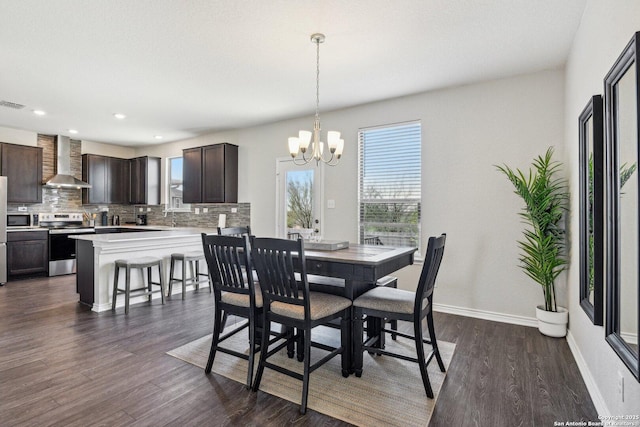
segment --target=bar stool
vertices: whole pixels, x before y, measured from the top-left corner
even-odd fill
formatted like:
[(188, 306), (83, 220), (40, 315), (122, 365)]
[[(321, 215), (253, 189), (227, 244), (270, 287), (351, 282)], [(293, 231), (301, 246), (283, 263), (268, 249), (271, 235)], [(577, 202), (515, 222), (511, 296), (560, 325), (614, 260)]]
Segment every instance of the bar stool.
[[(168, 296), (171, 296), (173, 282), (182, 282), (182, 299), (185, 300), (186, 288), (187, 284), (194, 284), (195, 289), (199, 289), (199, 285), (202, 283), (209, 283), (210, 294), (212, 291), (212, 283), (210, 282), (208, 273), (200, 273), (199, 268), (200, 260), (205, 261), (205, 257), (203, 252), (193, 251), (195, 252), (175, 253), (171, 255), (170, 272), (168, 287)], [(176, 261), (182, 262), (182, 278), (174, 278), (175, 265)], [(191, 276), (188, 279), (186, 273), (187, 269), (187, 264), (189, 264)], [(204, 275), (204, 279), (200, 277)]]
[[(113, 293), (112, 300), (112, 311), (115, 311), (117, 297), (118, 293), (125, 293), (125, 314), (129, 313), (129, 306), (130, 296), (141, 296), (148, 295), (149, 302), (151, 302), (152, 294), (160, 292), (161, 296), (162, 304), (164, 304), (164, 276), (162, 262), (162, 258), (150, 257), (144, 257), (129, 259), (120, 259), (115, 261), (115, 267)], [(131, 289), (131, 269), (139, 269), (141, 273), (143, 286), (141, 288)], [(121, 268), (126, 268), (125, 279), (125, 289), (118, 288), (119, 272)], [(152, 282), (152, 267), (158, 267), (159, 275), (159, 282)], [(156, 285), (160, 286), (160, 290), (152, 290), (152, 285)], [(147, 269), (147, 285), (145, 286), (145, 277), (144, 270)]]

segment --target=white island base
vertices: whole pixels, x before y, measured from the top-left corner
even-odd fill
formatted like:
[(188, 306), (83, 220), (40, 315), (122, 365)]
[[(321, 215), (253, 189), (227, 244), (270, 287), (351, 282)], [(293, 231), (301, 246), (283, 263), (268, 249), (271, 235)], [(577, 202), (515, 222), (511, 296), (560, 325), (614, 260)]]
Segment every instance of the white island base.
[[(163, 259), (165, 285), (168, 290), (170, 259), (172, 253), (196, 251), (202, 251), (202, 242), (201, 233), (213, 234), (217, 231), (213, 229), (187, 228), (178, 228), (160, 231), (155, 231), (111, 234), (83, 235), (71, 236), (77, 240), (77, 290), (80, 295), (80, 302), (92, 307), (92, 311), (100, 312), (112, 309), (112, 295), (115, 264), (116, 259), (129, 259), (146, 256), (154, 256)], [(142, 275), (131, 272), (131, 290), (142, 286)], [(148, 296), (131, 297), (130, 304), (148, 301)], [(119, 295), (117, 300), (116, 307), (124, 306), (124, 295)], [(181, 292), (183, 286), (173, 286), (173, 294)], [(124, 288), (124, 274), (120, 274), (120, 288)], [(153, 280), (158, 282), (157, 269), (153, 269)], [(201, 290), (208, 292), (208, 283), (201, 285)], [(201, 271), (206, 271), (206, 265), (200, 265)], [(153, 298), (160, 299), (160, 294), (153, 294)], [(180, 276), (181, 268), (178, 267), (176, 276)], [(193, 286), (189, 285), (186, 290), (192, 290)]]

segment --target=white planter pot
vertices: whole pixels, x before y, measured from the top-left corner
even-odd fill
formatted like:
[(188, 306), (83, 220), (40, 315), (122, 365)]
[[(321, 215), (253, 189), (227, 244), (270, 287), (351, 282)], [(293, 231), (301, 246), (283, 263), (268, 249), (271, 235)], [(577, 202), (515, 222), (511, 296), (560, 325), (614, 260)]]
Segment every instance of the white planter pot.
[(543, 306), (536, 306), (536, 317), (538, 321), (538, 330), (543, 334), (552, 337), (565, 337), (567, 332), (568, 316), (568, 309), (559, 306), (557, 312), (546, 311)]

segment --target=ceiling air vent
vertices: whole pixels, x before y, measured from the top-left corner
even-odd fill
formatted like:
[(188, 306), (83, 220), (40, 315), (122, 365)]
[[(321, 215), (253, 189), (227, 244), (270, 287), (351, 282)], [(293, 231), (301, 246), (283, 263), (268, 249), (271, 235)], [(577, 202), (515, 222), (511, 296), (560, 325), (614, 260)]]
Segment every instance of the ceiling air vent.
[(17, 110), (25, 108), (25, 105), (20, 104), (8, 101), (0, 100), (0, 106), (15, 109)]

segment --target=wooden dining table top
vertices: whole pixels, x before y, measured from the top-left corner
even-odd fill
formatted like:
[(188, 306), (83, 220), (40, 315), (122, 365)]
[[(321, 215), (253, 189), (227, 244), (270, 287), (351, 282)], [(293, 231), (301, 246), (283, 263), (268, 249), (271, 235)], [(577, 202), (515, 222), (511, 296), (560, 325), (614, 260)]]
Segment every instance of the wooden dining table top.
[(396, 258), (406, 257), (408, 255), (413, 255), (416, 250), (416, 247), (393, 247), (377, 245), (350, 244), (347, 248), (335, 250), (328, 250), (306, 249), (304, 251), (306, 260), (345, 262), (352, 264), (361, 264), (374, 266), (384, 262), (387, 262)]

